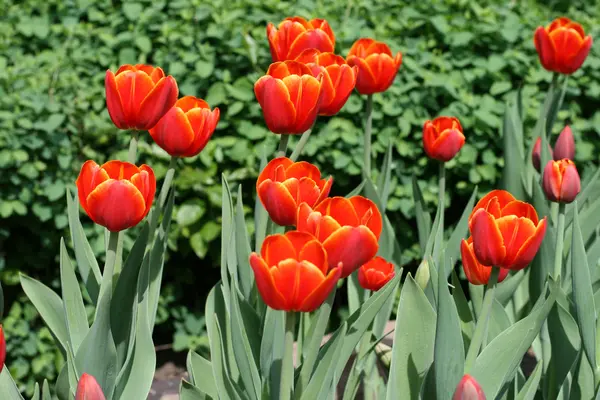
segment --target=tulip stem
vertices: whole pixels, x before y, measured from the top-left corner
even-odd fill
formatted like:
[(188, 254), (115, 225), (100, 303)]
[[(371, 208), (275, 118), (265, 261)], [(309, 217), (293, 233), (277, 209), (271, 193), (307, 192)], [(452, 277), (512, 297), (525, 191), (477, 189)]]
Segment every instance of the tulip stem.
[(554, 272), (554, 280), (559, 281), (561, 273), (564, 243), (564, 237), (565, 215), (565, 204), (559, 204), (558, 218), (556, 242), (555, 249)]
[(165, 203), (173, 180), (177, 161), (177, 157), (172, 156), (166, 173), (164, 179), (161, 189), (159, 197), (159, 205), (160, 209), (163, 209)]
[(280, 136), (280, 140), (278, 148), (276, 155), (276, 157), (282, 157), (286, 156), (289, 139), (289, 135), (285, 134), (281, 134)]
[(365, 178), (370, 178), (371, 174), (371, 151), (372, 129), (372, 117), (373, 99), (373, 95), (369, 94), (367, 97), (365, 112), (365, 120), (364, 143), (364, 159), (363, 174)]
[(128, 155), (128, 162), (135, 164), (136, 163), (137, 155), (137, 151), (139, 135), (139, 131), (135, 130), (131, 132), (131, 136)]
[(312, 132), (312, 128), (303, 133), (295, 148), (292, 153), (290, 157), (291, 160), (295, 162), (297, 160), (306, 144)]
[(103, 271), (102, 281), (100, 289), (100, 293), (98, 298), (100, 299), (104, 293), (108, 290), (113, 290), (113, 275), (115, 272), (115, 266), (117, 263), (117, 256), (120, 239), (120, 232), (113, 232), (109, 231), (107, 248), (106, 252), (105, 263)]
[(279, 400), (289, 400), (293, 391), (294, 375), (293, 348), (294, 341), (295, 323), (295, 312), (286, 312), (285, 317), (285, 328), (284, 351), (281, 368), (280, 385), (280, 391)]
[(489, 319), (491, 312), (494, 296), (495, 288), (497, 284), (500, 268), (496, 267), (491, 267), (492, 269), (485, 294), (480, 316), (477, 322), (474, 334), (468, 350), (465, 365), (465, 374), (471, 373), (471, 370), (478, 355), (483, 343), (486, 338)]

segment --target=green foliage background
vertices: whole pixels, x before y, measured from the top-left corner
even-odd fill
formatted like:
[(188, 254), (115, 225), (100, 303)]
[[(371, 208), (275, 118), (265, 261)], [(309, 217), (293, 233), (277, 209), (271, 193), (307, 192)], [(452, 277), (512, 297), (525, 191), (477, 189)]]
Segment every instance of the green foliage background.
[[(205, 294), (218, 278), (217, 262), (219, 253), (220, 174), (245, 187), (246, 205), (252, 204), (254, 183), (261, 153), (272, 154), (278, 138), (266, 130), (252, 85), (271, 63), (264, 26), (292, 15), (327, 18), (337, 35), (336, 51), (344, 56), (356, 38), (372, 36), (404, 54), (404, 62), (394, 85), (386, 93), (374, 96), (374, 150), (380, 163), (389, 141), (393, 144), (395, 176), (387, 210), (405, 250), (406, 262), (414, 261), (418, 254), (414, 232), (411, 174), (416, 174), (432, 210), (437, 199), (436, 167), (422, 152), (421, 129), (424, 120), (446, 113), (460, 117), (468, 142), (456, 159), (448, 163), (449, 220), (456, 218), (476, 184), (482, 193), (497, 186), (502, 168), (500, 124), (506, 96), (521, 86), (526, 108), (526, 123), (531, 127), (551, 75), (539, 66), (532, 39), (533, 29), (562, 14), (581, 22), (586, 30), (598, 37), (600, 6), (596, 1), (557, 2), (470, 0), (393, 1), (373, 0), (302, 0), (297, 2), (250, 0), (93, 1), (89, 0), (0, 0), (0, 205), (0, 274), (10, 309), (4, 321), (8, 342), (8, 365), (24, 391), (31, 394), (34, 380), (55, 379), (61, 355), (53, 348), (51, 336), (17, 285), (20, 271), (58, 287), (58, 243), (60, 236), (68, 236), (64, 190), (73, 184), (82, 163), (89, 158), (100, 163), (112, 158), (125, 159), (129, 134), (114, 128), (105, 109), (104, 72), (125, 63), (149, 63), (161, 66), (178, 80), (181, 95), (196, 95), (221, 108), (221, 122), (211, 142), (199, 157), (180, 161), (176, 180), (178, 204), (170, 238), (170, 251), (155, 338), (156, 345), (173, 341), (175, 351), (204, 345), (202, 311)], [(346, 194), (360, 182), (363, 99), (355, 93), (338, 116), (320, 119), (302, 158), (320, 165), (324, 173), (334, 175), (334, 194)], [(600, 120), (600, 47), (595, 45), (583, 68), (571, 78), (566, 100), (555, 129), (570, 122), (577, 140), (577, 161), (581, 168), (598, 159)], [(140, 146), (139, 160), (152, 166), (160, 180), (166, 171), (169, 157), (145, 136)], [(103, 256), (103, 231), (89, 223), (87, 229), (98, 256)]]

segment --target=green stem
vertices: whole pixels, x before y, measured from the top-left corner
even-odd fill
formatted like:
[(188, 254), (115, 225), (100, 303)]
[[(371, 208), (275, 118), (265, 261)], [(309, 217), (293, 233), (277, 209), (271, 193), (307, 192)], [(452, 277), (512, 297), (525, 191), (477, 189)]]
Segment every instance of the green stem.
[(294, 340), (295, 322), (296, 316), (294, 312), (286, 312), (285, 334), (284, 345), (284, 351), (281, 368), (281, 374), (280, 391), (279, 400), (289, 400), (293, 391), (294, 377), (293, 348)]
[(280, 141), (278, 147), (277, 154), (276, 152), (276, 157), (282, 157), (286, 156), (289, 139), (289, 135), (285, 134), (280, 134)]
[(115, 274), (115, 265), (117, 260), (117, 256), (118, 248), (120, 240), (120, 232), (111, 232), (109, 231), (107, 248), (105, 262), (100, 290), (99, 299), (108, 290), (112, 290), (113, 275)]
[(306, 144), (312, 132), (312, 128), (303, 133), (295, 148), (292, 153), (290, 157), (291, 160), (295, 162), (297, 160)]
[(441, 226), (440, 224), (440, 229), (443, 233), (443, 226), (444, 222), (443, 218), (445, 207), (445, 190), (446, 176), (445, 163), (440, 161), (439, 170), (439, 184), (438, 203), (441, 209), (440, 220)]
[(365, 178), (370, 178), (371, 174), (371, 151), (372, 129), (372, 118), (373, 96), (371, 93), (367, 98), (365, 113), (365, 120), (364, 143), (364, 161), (363, 174)]
[(487, 335), (487, 328), (494, 298), (494, 294), (500, 270), (498, 267), (492, 267), (492, 269), (482, 307), (480, 318), (478, 319), (474, 334), (468, 350), (465, 365), (465, 374), (471, 373), (471, 370), (478, 355), (481, 347)]
[(136, 163), (137, 155), (137, 151), (139, 136), (139, 131), (136, 130), (131, 132), (131, 136), (128, 155), (128, 162), (135, 164)]
[(560, 278), (562, 265), (562, 261), (564, 241), (565, 212), (565, 204), (559, 204), (557, 231), (555, 249), (554, 272), (554, 279), (558, 281)]
[(177, 161), (177, 157), (171, 157), (169, 165), (162, 185), (159, 197), (159, 206), (162, 210), (165, 203), (173, 180)]

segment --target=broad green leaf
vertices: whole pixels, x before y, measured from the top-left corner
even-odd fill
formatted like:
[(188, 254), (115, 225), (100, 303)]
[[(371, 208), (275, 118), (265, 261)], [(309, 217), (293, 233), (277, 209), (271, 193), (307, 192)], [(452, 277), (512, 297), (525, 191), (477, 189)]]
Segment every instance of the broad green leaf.
[(206, 394), (200, 389), (183, 379), (181, 382), (179, 393), (179, 400), (202, 400), (206, 399)]
[(542, 375), (543, 366), (543, 362), (541, 361), (537, 363), (536, 367), (528, 379), (526, 383), (518, 394), (516, 400), (534, 400)]
[(249, 262), (249, 258), (251, 251), (247, 229), (244, 216), (242, 196), (242, 187), (240, 183), (238, 187), (238, 192), (235, 216), (235, 238), (237, 257), (237, 263), (240, 289), (246, 301), (250, 299), (252, 288), (254, 284), (254, 277)]
[(360, 306), (369, 296), (369, 291), (364, 289), (359, 283), (357, 273), (353, 273), (347, 278), (347, 283), (348, 308), (350, 313), (354, 313)]
[[(280, 373), (280, 368), (276, 367), (281, 364), (283, 358), (284, 348), (285, 322), (285, 312), (278, 310), (273, 310), (268, 306), (264, 320), (261, 345), (260, 354), (260, 366), (261, 376), (264, 380), (268, 380), (267, 387), (274, 396), (279, 393)], [(319, 345), (321, 344), (319, 339)]]
[[(222, 211), (221, 250), (221, 280), (225, 299), (229, 299), (230, 293), (229, 273), (234, 281), (237, 281), (237, 268), (233, 269), (230, 267), (230, 263), (228, 263), (228, 256), (230, 252), (231, 244), (234, 236), (233, 215), (233, 206), (230, 189), (226, 179), (224, 175), (222, 175)], [(220, 329), (226, 329), (223, 325)]]
[(498, 302), (504, 306), (512, 299), (513, 295), (523, 280), (525, 274), (523, 270), (516, 273), (508, 275), (505, 280), (499, 283), (495, 291), (495, 298)]
[(469, 282), (469, 292), (474, 315), (476, 321), (480, 318), (483, 301), (484, 295), (484, 285), (474, 285)]
[(396, 316), (396, 321), (394, 335), (394, 345), (392, 349), (392, 358), (386, 397), (389, 400), (394, 400), (402, 398), (418, 400), (423, 378), (433, 361), (435, 337), (436, 313), (423, 292), (410, 275), (406, 279), (402, 288)]
[[(598, 178), (600, 178), (600, 167), (598, 167), (595, 173), (589, 180), (587, 184), (581, 183), (582, 187), (581, 191), (576, 198), (578, 206), (578, 210), (581, 212), (586, 205), (586, 201), (590, 198), (594, 198), (593, 194), (596, 188), (596, 183), (598, 182)], [(570, 226), (573, 220), (573, 209), (576, 203), (572, 202), (574, 203), (566, 204), (566, 211), (565, 226)]]
[(572, 254), (571, 262), (572, 276), (572, 287), (573, 299), (575, 304), (576, 316), (583, 344), (584, 351), (593, 369), (597, 368), (596, 363), (596, 312), (591, 279), (580, 224), (577, 208), (577, 204), (575, 204), (571, 252)]
[(24, 400), (20, 393), (18, 389), (9, 372), (8, 368), (3, 368), (0, 374), (0, 394), (2, 394), (2, 400)]
[(454, 269), (454, 265), (460, 254), (460, 245), (462, 241), (468, 233), (468, 220), (474, 206), (477, 193), (477, 188), (476, 186), (463, 212), (459, 221), (456, 225), (452, 234), (445, 245), (445, 260), (447, 268), (446, 273), (449, 275)]
[(20, 274), (20, 280), (22, 288), (29, 299), (33, 304), (48, 327), (58, 341), (61, 351), (65, 356), (69, 336), (67, 328), (64, 311), (64, 306), (62, 301), (58, 295), (44, 284), (23, 274)]
[(379, 198), (381, 199), (381, 204), (386, 207), (387, 205), (390, 189), (391, 170), (392, 164), (392, 151), (393, 143), (390, 139), (384, 158), (382, 168), (379, 175), (377, 185)]
[(54, 390), (59, 400), (71, 400), (74, 396), (74, 392), (71, 392), (68, 373), (68, 366), (66, 362), (65, 363), (60, 370), (60, 371), (55, 384)]
[[(70, 192), (67, 188), (66, 192), (67, 202), (67, 209), (70, 232), (78, 269), (92, 302), (96, 305), (98, 300), (99, 290), (99, 284), (101, 280), (101, 272), (97, 261), (94, 256), (94, 253), (84, 233), (79, 217), (79, 202), (74, 200), (71, 196)], [(74, 198), (77, 199), (77, 194)]]
[(511, 322), (509, 317), (506, 312), (503, 306), (494, 298), (492, 305), (489, 322), (487, 339), (484, 344), (488, 343), (511, 326)]
[(60, 268), (62, 295), (66, 324), (69, 337), (69, 343), (72, 347), (73, 354), (77, 351), (81, 343), (89, 331), (87, 316), (82, 296), (77, 278), (69, 257), (67, 251), (63, 238), (61, 238), (60, 245)]
[(463, 340), (465, 351), (467, 351), (474, 332), (475, 326), (474, 317), (469, 306), (468, 301), (464, 293), (460, 280), (454, 271), (452, 271), (452, 285), (454, 288), (452, 295), (457, 309), (460, 321)]
[(590, 399), (594, 398), (595, 386), (594, 373), (586, 357), (583, 352), (580, 352), (573, 374), (570, 396), (571, 399)]
[(523, 137), (523, 126), (518, 107), (517, 94), (514, 99), (506, 104), (502, 126), (503, 144), (504, 168), (502, 178), (502, 188), (509, 191), (518, 199), (525, 200), (525, 195), (521, 177), (522, 172), (525, 166), (524, 142)]
[[(543, 290), (545, 284), (550, 271), (554, 264), (555, 246), (556, 237), (554, 228), (548, 220), (545, 237), (529, 269), (529, 289), (530, 299), (533, 303), (538, 299)], [(549, 216), (550, 212), (548, 208), (546, 199), (538, 182), (534, 182), (533, 187), (533, 204), (540, 217)]]
[(80, 373), (79, 373), (76, 365), (75, 364), (75, 356), (72, 351), (71, 347), (67, 347), (67, 364), (66, 362), (67, 367), (68, 379), (69, 384), (71, 393), (74, 394), (80, 377)]
[(212, 398), (217, 398), (217, 390), (211, 362), (191, 350), (188, 353), (186, 364), (187, 368), (192, 384)]
[[(442, 218), (440, 215), (440, 208), (438, 207), (435, 214), (434, 221), (431, 227), (430, 233), (425, 247), (424, 256), (425, 258), (432, 257), (434, 253), (433, 251), (436, 240), (440, 226)], [(437, 280), (435, 283), (437, 284)]]
[(426, 248), (431, 229), (431, 217), (425, 210), (425, 204), (422, 193), (418, 184), (416, 176), (412, 175), (412, 187), (415, 206), (415, 210), (418, 234), (422, 254), (422, 258), (426, 256), (425, 250)]
[[(255, 251), (260, 252), (261, 247), (265, 237), (267, 233), (267, 228), (268, 214), (261, 202), (259, 196), (256, 196), (254, 211), (255, 231)], [(261, 159), (259, 169), (259, 173), (264, 169), (267, 164), (266, 148), (264, 146), (261, 153)]]

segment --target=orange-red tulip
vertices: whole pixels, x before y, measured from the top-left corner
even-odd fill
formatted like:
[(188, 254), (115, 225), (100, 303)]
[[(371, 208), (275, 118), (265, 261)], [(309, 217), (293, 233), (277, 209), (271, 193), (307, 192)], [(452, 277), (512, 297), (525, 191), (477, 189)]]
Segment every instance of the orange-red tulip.
[(317, 77), (322, 76), (322, 85), (323, 97), (319, 112), (320, 115), (332, 116), (339, 112), (346, 102), (353, 90), (355, 86), (358, 74), (358, 67), (349, 67), (344, 58), (333, 53), (322, 53), (315, 49), (307, 49), (295, 60), (305, 64), (311, 69), (313, 76)]
[(95, 378), (91, 375), (84, 373), (79, 380), (75, 396), (75, 400), (105, 400), (105, 397), (103, 393), (101, 388)]
[(254, 85), (255, 95), (262, 109), (267, 127), (274, 133), (285, 134), (300, 134), (311, 128), (318, 114), (323, 95), (321, 80), (322, 76), (315, 78), (308, 66), (296, 61), (286, 61), (271, 64), (266, 75), (260, 78)]
[(555, 202), (570, 203), (575, 200), (581, 189), (580, 177), (574, 162), (568, 159), (564, 159), (557, 161), (549, 161), (544, 169), (542, 187), (548, 200)]
[(147, 130), (153, 127), (177, 101), (178, 89), (175, 79), (171, 76), (166, 76), (161, 68), (139, 64), (135, 65), (122, 65), (115, 74), (108, 69), (105, 76), (105, 87), (108, 112), (114, 124), (120, 129), (128, 129)]
[(89, 160), (83, 164), (76, 182), (80, 203), (90, 218), (96, 223), (105, 227), (110, 231), (117, 232), (135, 226), (146, 216), (150, 209), (154, 198), (156, 187), (156, 180), (152, 169), (146, 165), (138, 167), (130, 163), (118, 161), (110, 161), (100, 166), (93, 161)]
[(311, 312), (318, 308), (326, 299), (335, 286), (341, 274), (341, 264), (329, 269), (328, 255), (320, 242), (310, 234), (291, 230), (284, 235), (279, 234), (268, 236), (263, 243), (260, 256), (255, 253), (250, 254), (250, 264), (254, 272), (258, 290), (265, 303), (270, 307), (277, 310)]
[(479, 201), (469, 219), (469, 227), (472, 236), (474, 253), (480, 264), (518, 270), (525, 268), (533, 259), (539, 248), (546, 232), (546, 218), (539, 221), (536, 211), (530, 204), (515, 200), (511, 194), (502, 190), (494, 190)]
[(285, 157), (280, 157), (269, 162), (258, 177), (256, 188), (259, 199), (275, 223), (282, 226), (295, 225), (299, 203), (305, 202), (312, 208), (329, 195), (333, 178), (321, 179), (321, 173), (317, 167), (307, 162), (295, 162)]
[(316, 49), (323, 52), (333, 52), (335, 45), (335, 36), (327, 21), (323, 19), (314, 19), (307, 21), (301, 17), (290, 17), (282, 21), (277, 28), (270, 22), (267, 27), (267, 35), (273, 62), (291, 60), (295, 59), (301, 53), (307, 49)]
[[(539, 172), (540, 172), (541, 162), (541, 139), (539, 136), (536, 141), (532, 150), (532, 162), (534, 166), (535, 169)], [(552, 156), (553, 158), (553, 151), (549, 144), (548, 145), (548, 150), (551, 158)]]
[(382, 229), (382, 217), (376, 205), (370, 200), (361, 196), (354, 196), (348, 199), (341, 197), (326, 198), (313, 209), (307, 203), (303, 203), (298, 207), (297, 230), (311, 233), (322, 243), (327, 253), (331, 269), (341, 263), (343, 267), (342, 278), (347, 277), (362, 265), (368, 262), (378, 253), (378, 242)]
[(395, 276), (395, 270), (394, 265), (378, 255), (358, 269), (358, 280), (360, 285), (365, 289), (375, 291), (380, 289)]
[(362, 94), (371, 94), (387, 90), (393, 82), (402, 62), (402, 55), (399, 51), (394, 58), (390, 48), (384, 43), (368, 38), (357, 39), (348, 53), (347, 60), (348, 64), (352, 66), (357, 66), (359, 70), (356, 85), (358, 92)]
[(171, 156), (186, 157), (191, 157), (200, 153), (206, 145), (211, 137), (216, 127), (219, 120), (220, 112), (216, 107), (212, 112), (209, 106), (204, 100), (191, 96), (185, 96), (177, 101), (173, 107), (167, 112), (149, 132), (155, 142)]
[(581, 25), (564, 17), (555, 20), (546, 27), (538, 27), (535, 32), (534, 39), (534, 43), (542, 66), (548, 71), (565, 74), (571, 74), (580, 68), (588, 55), (592, 45), (592, 36), (586, 36), (584, 30)]
[[(476, 259), (473, 249), (472, 239), (471, 237), (466, 240), (462, 239), (461, 248), (461, 252), (463, 268), (468, 281), (474, 285), (483, 285), (488, 283), (492, 271), (492, 267), (483, 265)], [(509, 270), (504, 268), (500, 268), (500, 272), (498, 278), (498, 282), (502, 282), (508, 274)]]
[(471, 375), (465, 374), (457, 386), (456, 390), (451, 400), (486, 400), (485, 394), (483, 390), (479, 384)]
[(571, 128), (569, 126), (565, 126), (565, 128), (561, 132), (555, 144), (553, 158), (557, 161), (563, 159), (575, 160), (575, 142)]
[(465, 142), (465, 138), (462, 127), (458, 119), (454, 117), (439, 117), (431, 121), (426, 121), (423, 128), (423, 143), (426, 154), (432, 158), (444, 162), (451, 160), (461, 149)]
[(1, 372), (4, 366), (5, 361), (6, 357), (6, 345), (4, 333), (2, 325), (0, 323), (0, 372)]

